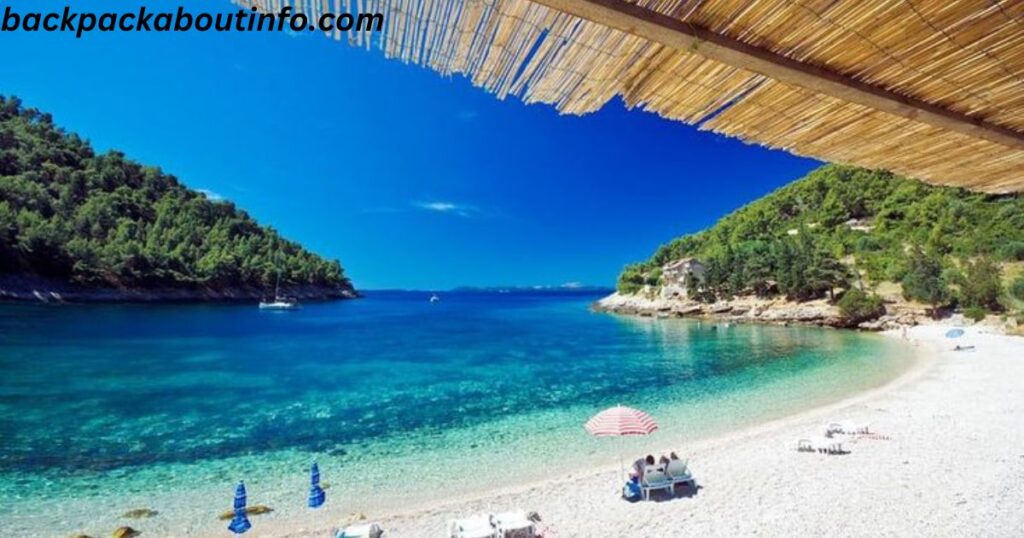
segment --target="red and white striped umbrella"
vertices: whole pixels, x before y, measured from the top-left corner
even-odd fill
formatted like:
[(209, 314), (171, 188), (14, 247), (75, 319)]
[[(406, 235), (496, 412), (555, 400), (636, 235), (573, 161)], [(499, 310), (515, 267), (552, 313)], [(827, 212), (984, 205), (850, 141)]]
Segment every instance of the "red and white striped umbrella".
[(648, 435), (658, 430), (658, 425), (654, 419), (644, 411), (620, 405), (605, 410), (592, 417), (584, 426), (589, 433), (598, 437)]

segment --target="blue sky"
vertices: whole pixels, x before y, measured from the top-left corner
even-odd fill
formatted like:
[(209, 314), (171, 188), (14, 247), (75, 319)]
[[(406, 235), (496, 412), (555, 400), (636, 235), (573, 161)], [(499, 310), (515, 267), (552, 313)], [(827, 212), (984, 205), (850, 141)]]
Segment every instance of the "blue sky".
[[(502, 102), (460, 77), (446, 78), (426, 69), (383, 59), (381, 52), (356, 49), (313, 33), (294, 36), (280, 33), (90, 34), (76, 40), (71, 34), (0, 34), (0, 93), (19, 95), (26, 104), (51, 112), (58, 123), (90, 140), (100, 151), (115, 147), (138, 161), (159, 166), (188, 185), (231, 200), (261, 221), (322, 255), (339, 259), (359, 288), (445, 288), (460, 285), (526, 285), (577, 282), (611, 285), (623, 264), (643, 259), (671, 238), (707, 227), (726, 213), (806, 173), (819, 163), (745, 144), (611, 103), (595, 115), (562, 117), (548, 105), (525, 105), (514, 97)], [(182, 2), (194, 8), (236, 10), (229, 2)], [(107, 2), (74, 2), (76, 9), (102, 8)], [(61, 10), (65, 3), (46, 1), (32, 4)], [(139, 4), (118, 3), (122, 10)]]

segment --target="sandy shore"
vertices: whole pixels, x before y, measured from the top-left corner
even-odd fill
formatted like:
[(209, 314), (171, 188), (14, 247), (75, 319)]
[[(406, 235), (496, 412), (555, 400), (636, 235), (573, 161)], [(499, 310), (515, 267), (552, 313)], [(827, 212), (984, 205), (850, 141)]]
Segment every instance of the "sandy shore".
[[(617, 498), (617, 466), (593, 472), (566, 467), (566, 475), (538, 485), (496, 492), (482, 498), (454, 500), (444, 505), (408, 513), (368, 514), (369, 518), (381, 522), (390, 537), (444, 537), (446, 521), (452, 517), (517, 508), (539, 512), (552, 536), (625, 536), (666, 537), (688, 534), (711, 536), (1024, 536), (1024, 338), (986, 334), (983, 328), (972, 328), (957, 342), (943, 338), (946, 326), (923, 326), (909, 330), (908, 337), (915, 342), (921, 359), (913, 369), (890, 385), (843, 402), (725, 436), (672, 448), (688, 459), (700, 487), (695, 494), (631, 504)], [(820, 433), (823, 423), (835, 418), (870, 423), (872, 430), (890, 439), (850, 438), (846, 444), (849, 454), (833, 456), (795, 451), (796, 439)], [(328, 530), (265, 528), (260, 536), (328, 537)], [(951, 351), (956, 343), (978, 347), (972, 352)], [(686, 425), (662, 424), (665, 429), (682, 428)], [(460, 479), (458, 469), (452, 468), (453, 480)]]

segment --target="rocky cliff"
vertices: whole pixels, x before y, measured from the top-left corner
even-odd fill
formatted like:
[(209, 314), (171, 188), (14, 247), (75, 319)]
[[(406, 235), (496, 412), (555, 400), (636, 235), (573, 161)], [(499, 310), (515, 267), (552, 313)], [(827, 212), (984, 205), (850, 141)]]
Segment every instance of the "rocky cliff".
[(651, 293), (624, 294), (617, 292), (593, 304), (594, 310), (622, 314), (666, 318), (671, 317), (705, 319), (727, 322), (748, 322), (784, 325), (805, 325), (868, 330), (886, 330), (906, 326), (916, 325), (928, 319), (925, 307), (905, 302), (891, 302), (886, 305), (886, 314), (876, 319), (851, 326), (840, 314), (838, 307), (824, 299), (800, 302), (790, 301), (782, 297), (764, 299), (750, 296), (707, 304), (694, 301), (681, 297), (667, 298)]

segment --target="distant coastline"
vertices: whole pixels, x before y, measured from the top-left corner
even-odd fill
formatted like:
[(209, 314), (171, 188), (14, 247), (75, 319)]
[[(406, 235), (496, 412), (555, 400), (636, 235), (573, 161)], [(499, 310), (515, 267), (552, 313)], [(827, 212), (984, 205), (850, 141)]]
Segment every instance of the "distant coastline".
[[(128, 287), (82, 286), (42, 277), (18, 275), (0, 275), (0, 303), (185, 303), (208, 302), (254, 302), (269, 297), (273, 292), (262, 288), (242, 286), (196, 287), (192, 288), (170, 287)], [(354, 299), (360, 297), (360, 293), (350, 287), (313, 285), (282, 286), (281, 291), (283, 295), (302, 301), (320, 301)]]
[(613, 293), (615, 288), (603, 286), (599, 286), (579, 285), (574, 284), (568, 285), (549, 286), (547, 285), (527, 286), (461, 286), (453, 288), (448, 291), (459, 293), (471, 292), (494, 293), (535, 293), (539, 292), (562, 293)]

